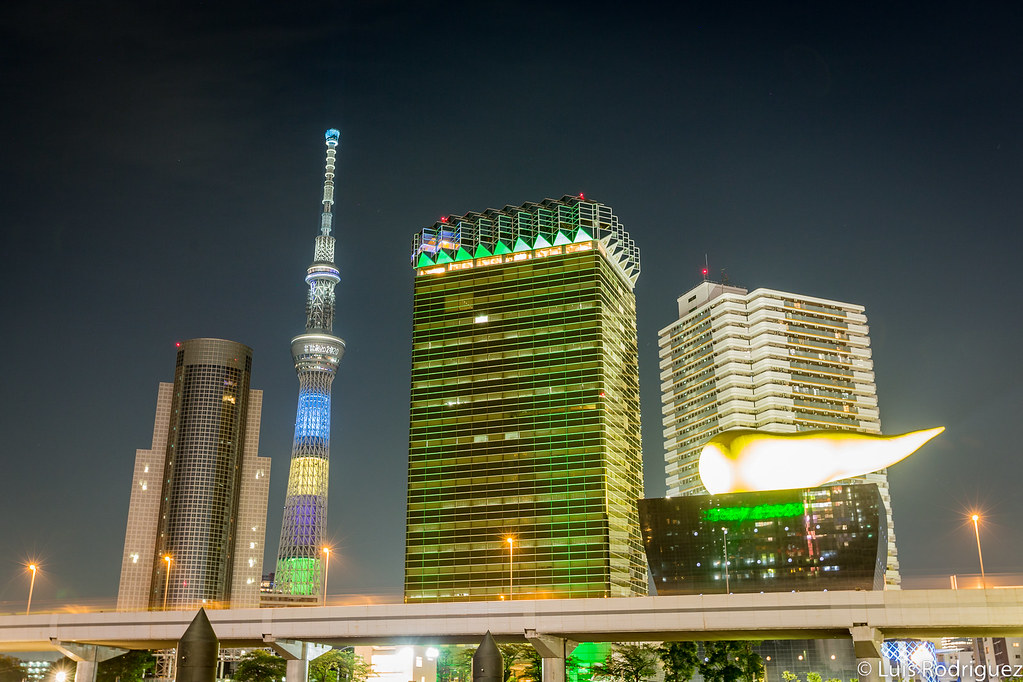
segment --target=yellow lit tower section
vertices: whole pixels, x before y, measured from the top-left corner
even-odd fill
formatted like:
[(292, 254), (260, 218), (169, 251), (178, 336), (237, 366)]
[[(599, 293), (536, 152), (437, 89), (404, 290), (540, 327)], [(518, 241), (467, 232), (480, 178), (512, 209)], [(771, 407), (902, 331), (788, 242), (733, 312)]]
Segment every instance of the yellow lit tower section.
[(647, 594), (646, 563), (638, 525), (637, 500), (643, 496), (634, 286), (639, 274), (639, 252), (610, 207), (581, 197), (567, 197), (444, 218), (414, 236), (411, 261), (415, 272), (405, 584), (406, 602), (629, 596)]
[(314, 260), (305, 279), (308, 285), (306, 332), (293, 338), (291, 349), (300, 387), (291, 461), (274, 584), (274, 593), (308, 598), (321, 596), (323, 588), (323, 552), (326, 524), (331, 404), (331, 386), (346, 344), (332, 332), (335, 309), (335, 286), (341, 279), (334, 261), (335, 240), (331, 233), (335, 159), (340, 134), (337, 129), (326, 131), (326, 162), (320, 233), (316, 238)]

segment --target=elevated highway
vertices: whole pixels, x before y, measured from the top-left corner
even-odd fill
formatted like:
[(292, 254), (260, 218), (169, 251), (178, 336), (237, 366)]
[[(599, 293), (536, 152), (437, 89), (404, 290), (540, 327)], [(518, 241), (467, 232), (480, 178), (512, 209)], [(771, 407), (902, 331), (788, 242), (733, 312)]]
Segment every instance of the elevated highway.
[[(859, 658), (878, 658), (881, 638), (931, 638), (945, 636), (1023, 636), (1023, 588), (1002, 589), (817, 592), (679, 596), (602, 599), (541, 600), (423, 604), (402, 604), (214, 610), (207, 613), (223, 647), (268, 646), (293, 659), (310, 659), (318, 645), (421, 643), (477, 643), (488, 630), (501, 642), (530, 641), (548, 660), (561, 662), (575, 642), (735, 639), (796, 639), (853, 638)], [(0, 617), (0, 651), (69, 650), (68, 645), (116, 650), (172, 648), (194, 616), (194, 611), (160, 612), (51, 613)]]

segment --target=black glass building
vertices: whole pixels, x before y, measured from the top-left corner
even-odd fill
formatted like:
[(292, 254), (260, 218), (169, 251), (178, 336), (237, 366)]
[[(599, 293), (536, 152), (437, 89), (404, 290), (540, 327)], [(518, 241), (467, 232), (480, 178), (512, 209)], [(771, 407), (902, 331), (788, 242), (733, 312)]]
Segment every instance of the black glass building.
[(877, 484), (853, 484), (815, 488), (640, 500), (639, 505), (641, 528), (650, 568), (658, 595), (871, 589), (883, 589), (887, 541), (886, 514)]

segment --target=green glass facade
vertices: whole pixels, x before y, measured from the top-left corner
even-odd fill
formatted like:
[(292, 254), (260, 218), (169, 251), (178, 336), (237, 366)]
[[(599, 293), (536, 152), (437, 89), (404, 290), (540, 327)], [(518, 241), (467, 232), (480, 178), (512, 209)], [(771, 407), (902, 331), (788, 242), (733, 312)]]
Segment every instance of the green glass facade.
[[(638, 522), (637, 501), (643, 496), (634, 282), (638, 272), (638, 251), (615, 247), (628, 238), (606, 206), (567, 197), (560, 200), (459, 217), (435, 228), (452, 236), (441, 249), (414, 252), (415, 284), (405, 590), (406, 602), (626, 596), (647, 594), (646, 564)], [(520, 231), (488, 238), (479, 224), (509, 215), (521, 225)], [(567, 218), (545, 228), (537, 216), (546, 208)]]

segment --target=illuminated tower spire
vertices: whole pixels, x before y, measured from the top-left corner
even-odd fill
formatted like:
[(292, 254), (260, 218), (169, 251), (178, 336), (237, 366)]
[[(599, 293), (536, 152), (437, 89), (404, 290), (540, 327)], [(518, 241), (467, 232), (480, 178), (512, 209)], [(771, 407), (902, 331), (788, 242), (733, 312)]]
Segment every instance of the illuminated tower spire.
[(335, 160), (340, 133), (337, 129), (329, 129), (325, 135), (327, 149), (320, 232), (315, 241), (314, 259), (306, 277), (308, 285), (306, 331), (292, 339), (291, 351), (300, 385), (291, 463), (277, 561), (274, 591), (281, 594), (314, 597), (322, 595), (322, 561), (326, 523), (329, 455), (331, 386), (345, 348), (345, 342), (332, 334), (335, 308), (335, 287), (340, 281), (339, 271), (334, 262), (334, 238), (331, 234)]

